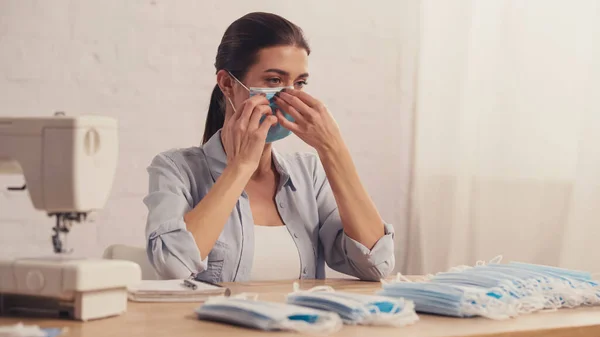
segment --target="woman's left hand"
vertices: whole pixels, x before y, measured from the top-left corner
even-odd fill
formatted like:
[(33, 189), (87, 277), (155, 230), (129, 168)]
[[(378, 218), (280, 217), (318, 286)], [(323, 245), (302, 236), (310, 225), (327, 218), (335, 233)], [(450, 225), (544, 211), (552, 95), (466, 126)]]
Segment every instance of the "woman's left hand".
[(295, 121), (292, 122), (286, 119), (280, 110), (276, 112), (278, 120), (281, 125), (295, 134), (306, 143), (314, 148), (319, 152), (334, 150), (343, 144), (339, 127), (325, 105), (305, 92), (298, 90), (286, 88), (275, 95), (275, 103), (284, 111), (293, 117)]

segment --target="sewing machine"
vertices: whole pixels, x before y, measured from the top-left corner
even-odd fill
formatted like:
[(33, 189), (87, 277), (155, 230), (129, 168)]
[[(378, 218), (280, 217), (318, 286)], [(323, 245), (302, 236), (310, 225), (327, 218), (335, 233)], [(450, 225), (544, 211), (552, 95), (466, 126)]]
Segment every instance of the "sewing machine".
[(127, 299), (127, 287), (140, 281), (141, 271), (138, 265), (129, 261), (94, 259), (78, 259), (69, 256), (70, 250), (63, 246), (63, 240), (74, 222), (84, 222), (89, 213), (101, 209), (106, 202), (112, 185), (117, 163), (118, 145), (117, 122), (112, 118), (93, 116), (71, 117), (58, 114), (53, 117), (43, 118), (0, 118), (0, 174), (23, 174), (26, 185), (7, 188), (13, 193), (28, 193), (35, 209), (44, 211), (56, 220), (51, 238), (55, 254), (47, 257), (0, 260), (0, 314), (41, 314), (86, 321), (94, 319), (118, 315), (126, 311)]

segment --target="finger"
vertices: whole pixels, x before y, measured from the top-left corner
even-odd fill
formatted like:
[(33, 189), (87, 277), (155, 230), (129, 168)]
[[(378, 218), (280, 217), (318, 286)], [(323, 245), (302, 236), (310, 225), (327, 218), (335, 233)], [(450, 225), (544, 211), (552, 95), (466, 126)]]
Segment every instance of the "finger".
[(277, 119), (274, 115), (270, 115), (268, 116), (267, 116), (258, 129), (258, 133), (265, 138), (270, 128), (277, 123)]
[(254, 110), (250, 119), (249, 124), (249, 129), (251, 130), (255, 130), (259, 128), (260, 120), (263, 116), (268, 115), (272, 115), (272, 110), (270, 106), (266, 105), (258, 105)]
[(249, 123), (250, 117), (255, 108), (259, 105), (268, 105), (269, 103), (264, 94), (253, 96), (243, 102), (243, 109), (240, 115), (237, 120), (237, 123), (244, 127), (247, 127)]
[(243, 101), (241, 111), (237, 119), (241, 119), (242, 116), (245, 111), (249, 110), (250, 115), (253, 110), (255, 106), (262, 104), (269, 104), (268, 100), (266, 99), (266, 95), (262, 93), (259, 94), (251, 97)]
[[(310, 114), (315, 113), (313, 112), (311, 107), (310, 107), (297, 97), (289, 94), (283, 91), (277, 93), (275, 97), (278, 97), (289, 105), (296, 109), (298, 112), (304, 115), (306, 114)], [(288, 111), (286, 110), (284, 109), (284, 111)]]
[(304, 122), (305, 120), (304, 116), (293, 107), (285, 101), (279, 97), (275, 96), (275, 102), (280, 109), (284, 111), (288, 114), (292, 116), (296, 122)]
[(321, 102), (316, 99), (306, 92), (299, 90), (287, 88), (286, 88), (282, 91), (293, 96), (297, 97), (307, 105), (313, 108), (317, 108), (322, 105)]
[(277, 110), (276, 115), (279, 123), (285, 128), (295, 133), (300, 130), (299, 129), (299, 125), (286, 119), (282, 112), (279, 110)]

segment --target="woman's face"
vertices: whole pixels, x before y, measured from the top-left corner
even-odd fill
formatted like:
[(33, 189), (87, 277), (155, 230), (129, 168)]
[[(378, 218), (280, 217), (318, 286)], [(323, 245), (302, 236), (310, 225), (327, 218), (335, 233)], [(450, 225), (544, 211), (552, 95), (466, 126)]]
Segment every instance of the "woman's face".
[[(296, 89), (300, 90), (307, 84), (308, 76), (308, 56), (305, 49), (293, 46), (277, 46), (262, 49), (257, 56), (257, 62), (252, 66), (248, 70), (244, 78), (240, 79), (246, 87), (274, 88), (281, 87), (288, 87), (292, 86)], [(241, 85), (234, 80), (232, 82), (232, 100), (236, 108), (241, 106), (244, 100), (249, 99), (249, 92)]]

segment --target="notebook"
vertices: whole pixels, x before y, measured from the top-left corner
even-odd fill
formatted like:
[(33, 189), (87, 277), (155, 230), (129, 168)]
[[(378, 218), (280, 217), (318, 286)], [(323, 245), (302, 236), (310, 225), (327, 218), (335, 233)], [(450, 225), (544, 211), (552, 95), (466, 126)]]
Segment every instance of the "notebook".
[(214, 284), (189, 279), (187, 280), (177, 279), (179, 280), (144, 280), (134, 286), (128, 287), (128, 296), (129, 300), (137, 302), (202, 302), (210, 297), (223, 295), (228, 297), (231, 291), (227, 288)]

